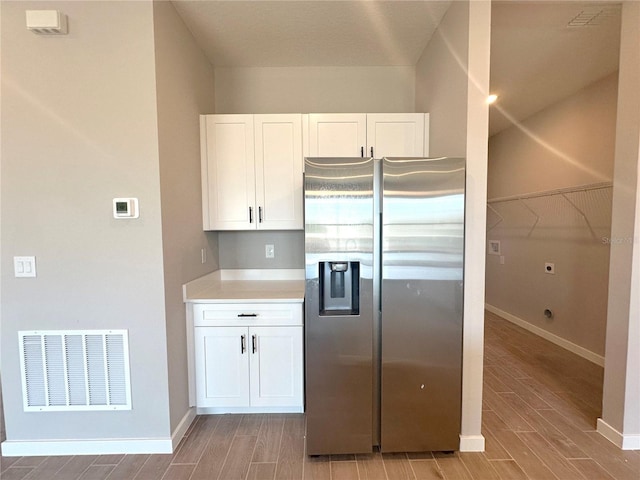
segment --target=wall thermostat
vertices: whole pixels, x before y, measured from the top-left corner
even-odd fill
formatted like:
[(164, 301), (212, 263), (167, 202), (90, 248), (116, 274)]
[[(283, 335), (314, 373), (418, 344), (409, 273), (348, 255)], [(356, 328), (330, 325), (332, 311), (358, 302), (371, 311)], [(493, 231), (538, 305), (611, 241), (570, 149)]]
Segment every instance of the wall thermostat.
[(114, 218), (118, 219), (129, 218), (139, 218), (138, 198), (113, 198), (113, 212)]

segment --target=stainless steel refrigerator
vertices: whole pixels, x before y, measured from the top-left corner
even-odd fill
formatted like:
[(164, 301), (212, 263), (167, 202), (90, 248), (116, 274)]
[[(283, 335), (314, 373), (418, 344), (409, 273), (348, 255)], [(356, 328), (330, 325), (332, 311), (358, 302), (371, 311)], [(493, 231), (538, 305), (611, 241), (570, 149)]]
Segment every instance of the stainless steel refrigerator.
[(307, 455), (371, 452), (374, 445), (386, 452), (458, 450), (459, 446), (461, 403), (465, 160), (458, 158), (306, 158), (305, 163), (305, 250), (306, 276), (305, 321)]

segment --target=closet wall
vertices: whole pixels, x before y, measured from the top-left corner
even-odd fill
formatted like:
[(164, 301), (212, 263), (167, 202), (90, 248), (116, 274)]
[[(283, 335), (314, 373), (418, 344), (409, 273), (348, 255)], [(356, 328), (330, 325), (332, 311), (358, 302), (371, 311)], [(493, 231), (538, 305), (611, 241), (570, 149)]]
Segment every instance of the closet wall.
[[(602, 365), (604, 355), (607, 303), (612, 189), (610, 185), (613, 169), (617, 91), (617, 74), (612, 74), (524, 121), (490, 138), (489, 145), (489, 177), (487, 215), (487, 269), (486, 296), (487, 308), (527, 327)], [(500, 252), (491, 252), (489, 241), (500, 241)], [(545, 263), (554, 263), (554, 274), (546, 273)], [(545, 316), (546, 308), (553, 313), (552, 317)]]

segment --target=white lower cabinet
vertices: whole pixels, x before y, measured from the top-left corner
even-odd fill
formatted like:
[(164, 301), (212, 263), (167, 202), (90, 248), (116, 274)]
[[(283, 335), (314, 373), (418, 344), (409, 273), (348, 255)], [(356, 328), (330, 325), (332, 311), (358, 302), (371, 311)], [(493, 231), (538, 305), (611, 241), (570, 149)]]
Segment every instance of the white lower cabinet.
[(302, 367), (303, 363), (302, 352), (302, 327), (254, 327), (249, 329), (251, 349), (249, 372), (250, 376), (250, 406), (277, 407), (282, 406), (293, 407), (302, 405)]
[(197, 406), (219, 407), (223, 406), (238, 407), (249, 405), (249, 364), (246, 346), (248, 333), (246, 327), (195, 327), (196, 360)]
[[(291, 313), (287, 308), (262, 310), (249, 307), (236, 310), (216, 305), (216, 309), (195, 308), (194, 336), (196, 391), (196, 405), (199, 413), (303, 412), (303, 334), (301, 320), (301, 305), (291, 305)], [(207, 324), (223, 324), (214, 326), (201, 326)], [(276, 323), (276, 325), (262, 325), (261, 323)], [(228, 323), (241, 324), (229, 326)]]

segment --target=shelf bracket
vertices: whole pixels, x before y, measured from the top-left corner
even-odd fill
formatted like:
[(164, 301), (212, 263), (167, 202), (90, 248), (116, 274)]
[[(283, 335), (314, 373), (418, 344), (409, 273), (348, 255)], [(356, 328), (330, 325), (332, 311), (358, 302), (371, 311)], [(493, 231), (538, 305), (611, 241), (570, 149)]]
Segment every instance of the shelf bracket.
[(502, 222), (503, 222), (504, 219), (500, 213), (494, 208), (489, 204), (487, 204), (487, 206), (493, 213), (499, 217), (499, 220), (487, 229), (487, 231), (490, 231)]
[(560, 194), (579, 214), (584, 220), (593, 238), (597, 240), (597, 236), (584, 212), (579, 208), (568, 198), (567, 197), (565, 193)]
[(539, 222), (540, 218), (538, 214), (529, 206), (527, 204), (524, 199), (520, 198), (518, 199), (522, 204), (531, 214), (535, 216), (535, 221), (534, 223), (530, 229), (526, 237), (530, 237), (533, 231)]

